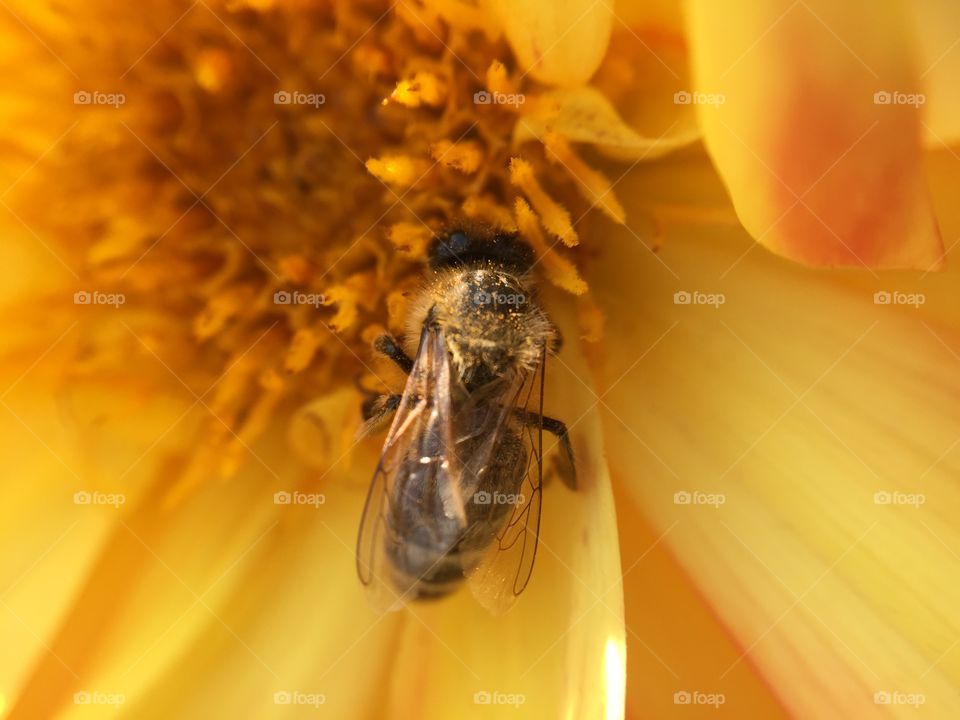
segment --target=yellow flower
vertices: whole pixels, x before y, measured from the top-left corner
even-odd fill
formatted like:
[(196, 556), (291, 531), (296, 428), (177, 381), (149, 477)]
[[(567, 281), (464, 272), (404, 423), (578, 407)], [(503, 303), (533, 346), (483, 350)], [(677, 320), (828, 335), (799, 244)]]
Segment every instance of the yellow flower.
[[(120, 5), (100, 0), (79, 8), (19, 2), (0, 14), (5, 77), (0, 110), (10, 136), (0, 148), (0, 210), (5, 238), (1, 421), (7, 442), (0, 586), (0, 711), (12, 717), (173, 717), (501, 717), (673, 717), (679, 704), (714, 704), (737, 717), (868, 717), (922, 703), (938, 718), (957, 715), (958, 644), (957, 415), (953, 398), (960, 343), (955, 272), (938, 273), (947, 239), (960, 233), (950, 191), (956, 187), (960, 113), (948, 85), (960, 63), (960, 10), (883, 3), (867, 17), (821, 0), (665, 3), (541, 2), (236, 0)], [(371, 358), (370, 340), (385, 328), (400, 333), (431, 233), (459, 214), (520, 231), (535, 251), (547, 305), (568, 342), (548, 370), (548, 409), (573, 427), (582, 489), (547, 486), (540, 552), (532, 582), (510, 614), (491, 618), (464, 594), (381, 617), (368, 610), (354, 575), (353, 543), (378, 440), (354, 441), (362, 393), (400, 384), (399, 372)], [(757, 242), (792, 260), (853, 270), (808, 269), (755, 248)]]

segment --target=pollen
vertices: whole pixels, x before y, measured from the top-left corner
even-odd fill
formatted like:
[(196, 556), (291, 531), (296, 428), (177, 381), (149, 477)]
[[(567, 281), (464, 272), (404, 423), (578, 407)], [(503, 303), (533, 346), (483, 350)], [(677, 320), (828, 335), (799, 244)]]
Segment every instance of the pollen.
[(477, 143), (470, 141), (455, 143), (444, 140), (431, 145), (431, 154), (434, 159), (445, 167), (453, 168), (467, 174), (471, 174), (477, 171), (483, 159), (483, 154)]
[(390, 241), (401, 253), (416, 258), (425, 259), (427, 246), (432, 237), (432, 233), (428, 227), (419, 222), (399, 222), (390, 226), (387, 232), (387, 236)]
[(490, 64), (485, 76), (486, 86), (489, 91), (494, 93), (513, 94), (517, 92), (516, 86), (510, 81), (506, 66), (497, 59)]
[(576, 245), (579, 241), (577, 234), (572, 225), (569, 212), (546, 193), (538, 181), (530, 163), (520, 158), (512, 158), (510, 165), (510, 181), (523, 192), (542, 217), (544, 224), (548, 231), (569, 247)]
[(425, 72), (419, 72), (412, 78), (399, 81), (390, 96), (382, 102), (385, 104), (391, 101), (398, 103), (406, 107), (415, 108), (424, 105), (435, 107), (440, 107), (446, 99), (446, 90), (443, 81), (433, 73)]
[(385, 155), (378, 158), (371, 158), (366, 163), (366, 169), (373, 175), (384, 182), (402, 188), (407, 188), (418, 182), (430, 168), (423, 160), (404, 155)]
[[(606, 178), (579, 157), (562, 134), (516, 142), (516, 129), (541, 89), (525, 79), (492, 17), (465, 0), (335, 2), (307, 11), (309, 3), (245, 0), (216, 7), (219, 21), (205, 9), (187, 13), (159, 40), (156, 29), (174, 22), (152, 4), (119, 35), (103, 33), (98, 21), (111, 7), (105, 0), (91, 0), (93, 12), (64, 5), (52, 26), (37, 33), (73, 33), (62, 45), (84, 49), (83, 77), (90, 90), (126, 93), (122, 107), (87, 108), (73, 104), (73, 80), (54, 59), (31, 97), (56, 133), (39, 148), (20, 138), (0, 149), (19, 180), (3, 201), (80, 279), (56, 312), (74, 313), (73, 292), (84, 288), (125, 295), (125, 304), (113, 314), (84, 313), (85, 339), (73, 363), (77, 382), (104, 383), (139, 355), (173, 392), (210, 388), (197, 412), (198, 442), (169, 461), (181, 470), (167, 484), (166, 503), (175, 503), (207, 481), (231, 478), (242, 466), (259, 463), (256, 443), (299, 411), (334, 393), (354, 394), (356, 423), (364, 391), (398, 391), (380, 381), (397, 373), (374, 357), (369, 343), (385, 330), (402, 336), (433, 234), (465, 216), (523, 236), (538, 257), (533, 274), (583, 299), (590, 296), (577, 268), (580, 238), (602, 214), (622, 223), (623, 211)], [(601, 322), (587, 303), (581, 317), (585, 335), (596, 336)], [(496, 97), (528, 97), (527, 103), (500, 103)]]
[(583, 295), (587, 290), (587, 285), (578, 274), (575, 265), (567, 259), (559, 255), (547, 241), (540, 227), (540, 220), (527, 202), (522, 198), (517, 198), (515, 202), (516, 223), (520, 231), (532, 247), (538, 258), (542, 262), (548, 279), (555, 285), (575, 295)]
[(602, 173), (590, 167), (574, 152), (566, 138), (555, 132), (548, 132), (543, 140), (549, 158), (564, 168), (576, 182), (584, 197), (593, 205), (600, 209), (615, 222), (621, 225), (625, 223), (626, 213), (614, 193), (612, 184)]
[(515, 232), (517, 228), (516, 222), (509, 208), (502, 205), (488, 195), (475, 195), (466, 199), (462, 206), (463, 213), (469, 218), (485, 222), (495, 227), (508, 232)]
[(217, 48), (203, 51), (198, 58), (196, 68), (196, 80), (201, 87), (211, 92), (218, 92), (224, 89), (231, 78), (234, 67), (230, 54), (225, 50)]

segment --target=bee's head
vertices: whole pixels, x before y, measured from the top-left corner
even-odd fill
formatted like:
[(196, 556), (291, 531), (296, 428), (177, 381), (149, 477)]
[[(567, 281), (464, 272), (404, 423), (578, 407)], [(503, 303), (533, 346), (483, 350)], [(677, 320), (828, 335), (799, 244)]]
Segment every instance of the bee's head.
[(534, 255), (529, 246), (521, 240), (517, 233), (502, 231), (480, 223), (459, 222), (446, 228), (435, 237), (428, 251), (430, 268), (434, 269), (462, 267), (487, 261), (495, 263), (506, 269), (521, 275), (529, 271), (534, 262)]

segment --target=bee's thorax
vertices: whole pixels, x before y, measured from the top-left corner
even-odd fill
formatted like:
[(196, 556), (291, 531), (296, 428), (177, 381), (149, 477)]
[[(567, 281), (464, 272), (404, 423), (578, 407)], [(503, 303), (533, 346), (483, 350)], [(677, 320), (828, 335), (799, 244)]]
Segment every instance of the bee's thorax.
[(534, 369), (539, 362), (545, 348), (549, 347), (554, 335), (553, 327), (534, 296), (528, 279), (515, 274), (492, 262), (481, 262), (464, 267), (438, 271), (423, 290), (412, 313), (410, 330), (418, 336), (423, 323), (428, 318), (440, 324), (454, 365), (461, 379), (468, 384), (499, 376), (511, 369)]

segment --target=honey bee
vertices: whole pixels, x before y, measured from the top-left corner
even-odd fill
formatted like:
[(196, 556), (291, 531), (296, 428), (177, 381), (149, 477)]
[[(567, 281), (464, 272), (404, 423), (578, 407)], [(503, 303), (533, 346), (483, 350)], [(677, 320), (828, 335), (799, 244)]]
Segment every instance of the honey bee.
[(379, 396), (364, 407), (369, 426), (395, 412), (366, 501), (357, 543), (357, 572), (377, 609), (397, 609), (407, 601), (445, 597), (466, 582), (479, 602), (493, 613), (504, 612), (529, 583), (537, 550), (543, 483), (543, 430), (555, 435), (564, 457), (560, 475), (569, 486), (575, 487), (573, 452), (565, 423), (542, 415), (545, 357), (559, 349), (559, 332), (535, 298), (530, 272), (535, 259), (531, 250), (518, 236), (481, 225), (459, 224), (435, 236), (429, 249), (428, 276), (410, 309), (407, 345), (417, 347), (413, 359), (389, 334), (377, 338), (373, 348), (394, 361), (408, 376), (403, 394)]

